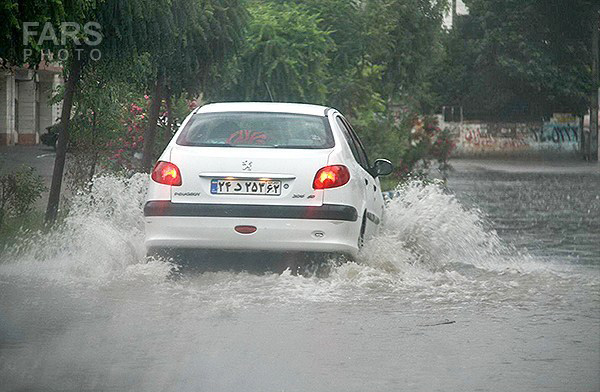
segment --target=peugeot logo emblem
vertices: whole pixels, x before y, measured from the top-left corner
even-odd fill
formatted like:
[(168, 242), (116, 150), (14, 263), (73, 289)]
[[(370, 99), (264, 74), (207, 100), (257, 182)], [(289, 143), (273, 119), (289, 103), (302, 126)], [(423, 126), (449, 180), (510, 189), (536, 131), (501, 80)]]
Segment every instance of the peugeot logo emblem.
[(247, 171), (251, 171), (252, 169), (252, 161), (247, 160), (243, 160), (245, 161), (242, 161), (242, 170)]

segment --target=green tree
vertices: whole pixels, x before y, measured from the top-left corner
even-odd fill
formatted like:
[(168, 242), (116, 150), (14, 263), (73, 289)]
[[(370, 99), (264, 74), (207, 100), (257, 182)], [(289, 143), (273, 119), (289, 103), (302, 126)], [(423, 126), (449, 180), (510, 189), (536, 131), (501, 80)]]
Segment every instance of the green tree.
[(6, 174), (0, 173), (0, 229), (2, 229), (5, 217), (16, 217), (21, 216), (31, 211), (35, 202), (41, 195), (45, 188), (42, 177), (37, 174), (33, 168), (25, 166), (15, 169)]
[(443, 16), (447, 5), (445, 1), (417, 0), (372, 0), (370, 23), (380, 26), (375, 35), (386, 37), (383, 47), (373, 54), (372, 62), (382, 67), (381, 85), (378, 90), (386, 100), (407, 105), (415, 109), (426, 111), (430, 109), (430, 104), (428, 100), (430, 92), (429, 77), (437, 61), (437, 57), (441, 54), (441, 28)]
[[(326, 32), (330, 41), (326, 47), (327, 64), (323, 75), (319, 76), (319, 83), (324, 84), (325, 98), (327, 104), (335, 107), (348, 114), (354, 114), (359, 107), (370, 107), (376, 104), (377, 94), (374, 90), (376, 80), (381, 76), (379, 72), (380, 67), (374, 66), (371, 61), (373, 54), (385, 46), (385, 39), (378, 33), (381, 26), (377, 24), (373, 18), (375, 13), (371, 11), (373, 1), (333, 0), (287, 0), (286, 3), (296, 6), (315, 18), (319, 30)], [(272, 10), (276, 13), (286, 11), (281, 7), (277, 7)], [(263, 3), (278, 5), (281, 1), (264, 1)]]
[(163, 100), (170, 101), (172, 97), (177, 97), (184, 93), (195, 96), (201, 92), (209, 79), (211, 70), (221, 63), (225, 57), (235, 49), (241, 37), (246, 17), (246, 11), (240, 0), (162, 0), (149, 4), (144, 15), (149, 21), (147, 38), (138, 44), (140, 52), (148, 54), (152, 70), (148, 84), (152, 98), (147, 128), (144, 135), (144, 144), (142, 162), (142, 169), (147, 171), (151, 168), (155, 154), (155, 141), (158, 117)]
[[(60, 31), (60, 23), (65, 21), (69, 17), (80, 12), (79, 7), (66, 7), (62, 0), (58, 0), (51, 2), (41, 2), (34, 0), (1, 0), (0, 5), (0, 47), (0, 67), (9, 67), (27, 64), (34, 68), (38, 66), (41, 59), (41, 51), (52, 47), (53, 43), (49, 41), (40, 41), (38, 36), (25, 34), (24, 23), (36, 23), (41, 27), (49, 22), (54, 31)], [(31, 49), (31, 53), (24, 52)]]
[(147, 77), (148, 65), (140, 58), (129, 58), (124, 60), (112, 59), (108, 61), (99, 61), (83, 70), (78, 91), (75, 95), (74, 112), (71, 129), (69, 149), (75, 162), (68, 174), (71, 178), (71, 184), (78, 186), (84, 185), (92, 186), (91, 181), (101, 160), (109, 153), (108, 145), (114, 141), (120, 140), (124, 144), (125, 129), (124, 118), (130, 109), (131, 103), (140, 98), (140, 92), (144, 90), (144, 83)]
[(290, 3), (253, 2), (249, 7), (250, 18), (245, 36), (238, 56), (231, 59), (232, 64), (227, 72), (222, 72), (220, 78), (213, 83), (213, 87), (209, 92), (209, 97), (226, 100), (287, 101), (324, 103), (326, 94), (326, 85), (328, 78), (327, 67), (329, 63), (329, 53), (332, 49), (332, 42), (329, 37), (329, 33), (319, 28), (317, 15), (311, 13), (303, 6)]
[[(65, 72), (66, 80), (61, 117), (61, 127), (57, 144), (57, 149), (46, 217), (47, 221), (54, 221), (57, 213), (64, 167), (73, 99), (79, 80), (81, 69), (85, 61), (78, 50), (84, 48), (83, 42), (78, 43), (72, 39), (67, 43), (55, 36), (60, 35), (62, 22), (78, 23), (81, 27), (90, 20), (90, 14), (97, 6), (95, 0), (64, 1), (40, 2), (28, 0), (16, 2), (9, 0), (4, 0), (0, 6), (0, 15), (3, 22), (0, 30), (2, 66), (18, 66), (26, 63), (35, 70), (42, 58), (42, 51), (56, 52), (61, 49), (68, 50), (69, 55), (65, 65)], [(25, 23), (34, 24), (41, 29), (36, 35), (26, 33)], [(39, 39), (47, 27), (51, 35), (46, 39)]]
[[(54, 52), (65, 49), (68, 53), (68, 60), (63, 62), (66, 79), (55, 163), (46, 216), (47, 222), (53, 222), (57, 214), (69, 136), (69, 132), (75, 94), (80, 87), (80, 78), (90, 64), (90, 51), (97, 48), (104, 61), (120, 61), (149, 53), (150, 63), (153, 68), (154, 90), (152, 107), (146, 141), (148, 150), (144, 157), (145, 168), (149, 166), (151, 162), (155, 126), (162, 99), (171, 94), (178, 94), (181, 90), (197, 91), (205, 77), (205, 71), (229, 51), (240, 31), (244, 13), (239, 0), (196, 0), (192, 1), (176, 0), (83, 0), (64, 2), (60, 0), (40, 4), (28, 0), (23, 2), (5, 1), (0, 6), (0, 14), (9, 22), (0, 29), (3, 51), (1, 56), (10, 66), (23, 64), (20, 54), (24, 46), (32, 50), (31, 63), (36, 65), (44, 48)], [(101, 27), (102, 39), (100, 45), (91, 48), (82, 41), (70, 40), (64, 43), (59, 40), (45, 40), (41, 46), (35, 38), (23, 44), (23, 22), (36, 22), (42, 25), (48, 21), (54, 24), (54, 31), (60, 31), (60, 22), (76, 23), (81, 26), (89, 22), (97, 22)]]
[(574, 0), (567, 3), (560, 0), (539, 1), (535, 0), (470, 0), (465, 2), (469, 9), (469, 15), (461, 17), (449, 33), (445, 43), (446, 58), (436, 79), (436, 87), (446, 104), (463, 105), (467, 117), (498, 119), (538, 119), (558, 110), (580, 114), (586, 112), (591, 82), (591, 29), (597, 15), (598, 3), (592, 0)]

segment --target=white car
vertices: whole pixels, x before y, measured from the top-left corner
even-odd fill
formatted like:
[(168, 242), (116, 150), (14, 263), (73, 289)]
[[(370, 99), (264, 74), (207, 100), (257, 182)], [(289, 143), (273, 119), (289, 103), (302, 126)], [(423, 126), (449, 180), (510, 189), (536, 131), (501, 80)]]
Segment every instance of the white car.
[(378, 176), (392, 173), (392, 164), (381, 158), (370, 165), (363, 146), (345, 118), (335, 109), (316, 105), (283, 103), (215, 103), (195, 109), (185, 120), (160, 157), (153, 170), (144, 209), (145, 223), (145, 244), (149, 253), (180, 248), (254, 251), (330, 252), (356, 256), (364, 240), (376, 233), (383, 218), (384, 204)]

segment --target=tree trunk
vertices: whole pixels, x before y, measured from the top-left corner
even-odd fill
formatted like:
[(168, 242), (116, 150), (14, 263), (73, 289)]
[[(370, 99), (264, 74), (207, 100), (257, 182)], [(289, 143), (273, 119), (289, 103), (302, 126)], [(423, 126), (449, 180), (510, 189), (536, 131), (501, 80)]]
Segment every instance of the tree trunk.
[(599, 126), (598, 121), (599, 101), (598, 96), (600, 84), (599, 65), (599, 41), (600, 19), (600, 8), (596, 6), (596, 10), (593, 14), (592, 31), (592, 71), (593, 89), (591, 92), (590, 118), (589, 129), (590, 131), (587, 152), (587, 159), (591, 161), (598, 161), (598, 128)]
[(92, 114), (92, 135), (91, 142), (92, 154), (89, 174), (88, 175), (88, 191), (91, 192), (93, 187), (93, 180), (97, 163), (99, 157), (99, 153), (98, 149), (96, 145), (97, 129), (97, 113), (95, 108)]
[(452, 0), (451, 3), (452, 10), (451, 11), (452, 18), (451, 21), (451, 26), (452, 28), (456, 28), (456, 24), (457, 8), (457, 2), (456, 0)]
[(66, 84), (61, 115), (61, 124), (56, 149), (56, 153), (52, 179), (45, 218), (46, 224), (51, 224), (55, 222), (57, 216), (60, 199), (60, 196), (69, 137), (69, 127), (74, 95), (80, 79), (82, 63), (78, 56), (73, 56), (73, 60), (70, 65), (69, 74)]
[(158, 73), (157, 79), (152, 96), (152, 100), (150, 110), (147, 127), (144, 133), (143, 149), (143, 153), (141, 167), (143, 171), (148, 172), (151, 170), (153, 163), (153, 155), (157, 125), (163, 94), (163, 78), (162, 73)]
[(172, 132), (173, 126), (172, 105), (172, 101), (171, 92), (169, 88), (165, 89), (165, 100), (167, 116), (168, 132)]

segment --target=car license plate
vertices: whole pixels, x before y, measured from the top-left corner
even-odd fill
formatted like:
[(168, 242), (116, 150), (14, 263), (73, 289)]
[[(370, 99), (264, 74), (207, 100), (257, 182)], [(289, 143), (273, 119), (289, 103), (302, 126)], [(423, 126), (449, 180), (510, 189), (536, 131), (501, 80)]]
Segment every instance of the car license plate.
[(211, 194), (229, 194), (252, 195), (272, 195), (277, 196), (281, 194), (281, 181), (277, 180), (245, 180), (223, 179), (211, 179)]

